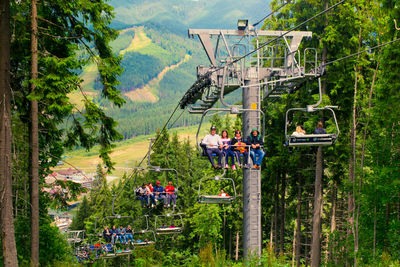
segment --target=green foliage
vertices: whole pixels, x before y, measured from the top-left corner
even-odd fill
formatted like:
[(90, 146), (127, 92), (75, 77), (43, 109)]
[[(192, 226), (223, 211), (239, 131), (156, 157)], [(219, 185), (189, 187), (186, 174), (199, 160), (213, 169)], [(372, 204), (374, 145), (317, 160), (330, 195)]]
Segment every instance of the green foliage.
[(86, 230), (85, 227), (85, 223), (84, 223), (87, 218), (89, 218), (91, 211), (91, 207), (90, 209), (89, 203), (86, 196), (85, 195), (82, 201), (79, 206), (78, 211), (71, 224), (69, 227), (69, 229), (74, 230)]

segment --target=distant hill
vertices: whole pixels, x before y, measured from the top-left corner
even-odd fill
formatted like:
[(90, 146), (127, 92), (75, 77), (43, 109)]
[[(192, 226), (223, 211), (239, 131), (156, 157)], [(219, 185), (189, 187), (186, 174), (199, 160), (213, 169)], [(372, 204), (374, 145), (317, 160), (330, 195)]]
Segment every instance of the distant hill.
[(236, 27), (237, 18), (247, 18), (250, 22), (254, 22), (263, 17), (269, 10), (269, 1), (251, 0), (242, 1), (236, 0), (173, 0), (113, 0), (109, 3), (115, 7), (116, 14), (115, 23), (138, 24), (149, 22), (153, 22), (161, 24), (172, 29), (181, 29), (186, 30), (186, 27), (203, 28), (231, 28)]
[[(255, 21), (266, 14), (268, 3), (257, 0), (240, 1), (226, 0), (205, 1), (173, 0), (113, 0), (109, 3), (115, 7), (116, 17), (111, 25), (121, 31), (119, 37), (111, 44), (115, 53), (123, 56), (122, 66), (125, 70), (119, 79), (121, 83), (119, 87), (127, 102), (122, 108), (116, 108), (103, 100), (98, 92), (100, 88), (96, 66), (93, 64), (86, 67), (80, 76), (84, 79), (83, 87), (88, 97), (92, 98), (105, 108), (106, 112), (114, 117), (119, 123), (118, 129), (127, 139), (134, 136), (153, 133), (156, 129), (161, 127), (177, 104), (181, 97), (196, 79), (196, 66), (208, 62), (199, 41), (188, 39), (187, 34), (187, 28), (236, 28), (237, 18), (249, 18), (250, 22)], [(198, 122), (200, 116), (192, 116), (185, 114), (176, 126), (188, 126)], [(72, 101), (78, 103), (82, 100), (80, 93), (76, 92), (71, 94)]]

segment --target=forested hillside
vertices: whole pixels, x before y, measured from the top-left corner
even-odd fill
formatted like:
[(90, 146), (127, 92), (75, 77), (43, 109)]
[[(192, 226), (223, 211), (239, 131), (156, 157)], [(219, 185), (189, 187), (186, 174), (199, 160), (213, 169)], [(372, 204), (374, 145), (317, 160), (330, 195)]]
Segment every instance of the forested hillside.
[[(195, 80), (195, 67), (207, 61), (202, 48), (197, 40), (190, 40), (187, 35), (188, 28), (214, 27), (225, 28), (236, 28), (237, 18), (248, 18), (254, 22), (262, 17), (269, 8), (266, 2), (262, 8), (258, 7), (259, 0), (246, 1), (246, 4), (238, 6), (237, 1), (193, 1), (181, 0), (172, 4), (168, 1), (163, 0), (151, 1), (139, 1), (119, 0), (110, 2), (117, 12), (112, 25), (121, 30), (118, 38), (111, 43), (114, 53), (122, 55), (122, 66), (124, 71), (119, 78), (120, 83), (118, 87), (125, 95), (126, 104), (121, 108), (115, 109), (102, 99), (100, 95), (96, 93), (101, 86), (92, 64), (85, 68), (81, 76), (84, 81), (83, 87), (96, 102), (107, 108), (107, 114), (111, 115), (120, 124), (116, 127), (125, 138), (152, 133), (162, 126), (162, 122), (166, 120), (168, 115), (175, 107), (180, 97)], [(184, 120), (178, 126), (192, 125), (198, 122), (198, 118), (184, 114)], [(159, 80), (150, 84), (163, 71), (165, 72)], [(79, 103), (80, 97), (72, 94), (73, 100)]]
[(186, 36), (187, 27), (200, 28), (236, 28), (237, 18), (244, 18), (249, 19), (253, 22), (263, 17), (269, 9), (268, 4), (270, 1), (261, 2), (257, 0), (251, 0), (241, 3), (234, 0), (217, 0), (213, 1), (203, 0), (196, 1), (190, 0), (178, 0), (174, 2), (163, 0), (137, 1), (133, 0), (112, 0), (110, 4), (114, 7), (117, 15), (113, 22), (120, 27), (122, 25), (139, 24), (147, 22), (153, 22), (162, 25), (180, 35)]
[[(145, 135), (155, 132), (163, 123), (178, 103), (180, 97), (196, 78), (194, 69), (205, 59), (200, 44), (184, 36), (178, 35), (165, 27), (154, 23), (148, 23), (142, 26), (138, 25), (121, 30), (118, 38), (111, 43), (114, 53), (122, 56), (121, 67), (125, 70), (118, 79), (121, 83), (116, 87), (124, 94), (125, 104), (120, 108), (116, 107), (105, 100), (98, 92), (102, 88), (94, 62), (85, 68), (81, 75), (84, 81), (83, 88), (88, 96), (105, 109), (107, 114), (113, 117), (118, 123), (117, 129), (126, 138), (131, 138), (138, 135)], [(198, 119), (185, 114), (183, 119), (177, 126), (193, 125), (198, 122)], [(81, 102), (80, 91), (70, 94), (72, 100), (77, 103)]]

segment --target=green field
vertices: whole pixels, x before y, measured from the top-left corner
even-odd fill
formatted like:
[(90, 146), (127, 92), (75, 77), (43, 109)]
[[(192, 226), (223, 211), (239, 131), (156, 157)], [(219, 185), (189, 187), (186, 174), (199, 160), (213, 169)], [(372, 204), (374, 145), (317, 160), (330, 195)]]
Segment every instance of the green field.
[[(130, 173), (132, 169), (144, 156), (148, 150), (149, 142), (148, 138), (154, 138), (155, 134), (151, 135), (141, 136), (115, 143), (114, 151), (111, 155), (112, 161), (115, 162), (115, 170), (112, 171), (111, 176), (122, 177), (124, 173)], [(98, 156), (98, 151), (99, 147), (95, 146), (92, 150), (88, 151), (84, 149), (79, 149), (67, 152), (64, 155), (69, 157), (63, 161), (65, 165), (57, 167), (53, 170), (65, 169), (73, 166), (74, 167), (84, 171), (86, 173), (92, 173), (96, 171), (97, 164), (101, 163), (101, 160)], [(191, 126), (187, 127), (183, 127), (171, 129), (169, 132), (170, 134), (177, 133), (180, 140), (189, 139), (191, 144), (195, 145), (195, 139), (198, 126)], [(203, 123), (201, 134), (204, 135), (209, 127), (209, 123)]]

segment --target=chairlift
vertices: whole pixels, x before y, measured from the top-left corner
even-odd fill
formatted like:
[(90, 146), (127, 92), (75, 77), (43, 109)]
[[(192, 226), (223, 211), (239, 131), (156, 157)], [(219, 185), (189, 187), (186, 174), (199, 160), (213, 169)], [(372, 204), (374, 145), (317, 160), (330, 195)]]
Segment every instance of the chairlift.
[(137, 247), (141, 247), (150, 245), (155, 243), (156, 242), (156, 238), (155, 234), (153, 230), (149, 229), (149, 215), (145, 214), (147, 215), (144, 215), (145, 221), (145, 227), (139, 227), (142, 228), (138, 230), (138, 225), (137, 227), (136, 221), (140, 221), (143, 222), (142, 218), (138, 219), (137, 218), (133, 224), (133, 242), (132, 244)]
[[(175, 196), (178, 197), (179, 187), (179, 182), (178, 173), (176, 169), (170, 168), (163, 168), (159, 166), (155, 166), (151, 165), (150, 161), (151, 155), (151, 149), (154, 138), (149, 138), (150, 141), (148, 155), (148, 166), (147, 168), (139, 167), (133, 168), (138, 171), (136, 174), (137, 176), (140, 171), (146, 171), (158, 173), (165, 172), (168, 174), (168, 172), (173, 172), (175, 176), (175, 179), (173, 183), (175, 188)], [(164, 184), (164, 188), (165, 187), (169, 179), (167, 175), (165, 186)], [(136, 188), (133, 189), (136, 190)]]
[[(317, 103), (312, 105), (309, 105), (305, 108), (294, 108), (288, 109), (286, 113), (285, 126), (285, 134), (286, 140), (285, 145), (294, 147), (299, 146), (328, 146), (333, 145), (336, 141), (340, 133), (338, 124), (335, 113), (333, 109), (338, 107), (336, 106), (331, 106), (317, 107), (322, 103), (321, 81), (318, 77), (319, 91), (319, 99)], [(310, 113), (317, 111), (320, 111), (327, 110), (331, 112), (335, 123), (336, 129), (336, 133), (319, 134), (289, 135), (288, 132), (288, 126), (289, 122), (288, 118), (290, 112), (294, 111), (298, 111)]]
[(177, 234), (182, 232), (184, 225), (182, 214), (182, 213), (168, 213), (164, 215), (156, 215), (155, 218), (155, 225), (156, 233), (157, 235), (172, 234)]
[[(202, 178), (200, 181), (198, 192), (198, 203), (215, 204), (229, 204), (234, 200), (236, 199), (236, 187), (233, 179), (229, 178), (217, 177), (213, 177), (215, 178)], [(233, 189), (233, 195), (231, 196), (225, 193), (219, 194), (210, 195), (206, 195), (201, 193), (202, 191), (202, 181), (206, 181), (204, 180), (225, 181), (230, 181), (232, 185)]]
[(75, 231), (69, 230), (71, 231), (67, 231), (67, 239), (68, 243), (73, 243), (75, 245), (77, 243), (81, 243), (85, 238), (85, 230), (73, 230)]
[(133, 245), (137, 247), (142, 247), (151, 245), (155, 243), (156, 241), (156, 236), (153, 230), (146, 229), (144, 230), (135, 231), (133, 235), (134, 238)]

